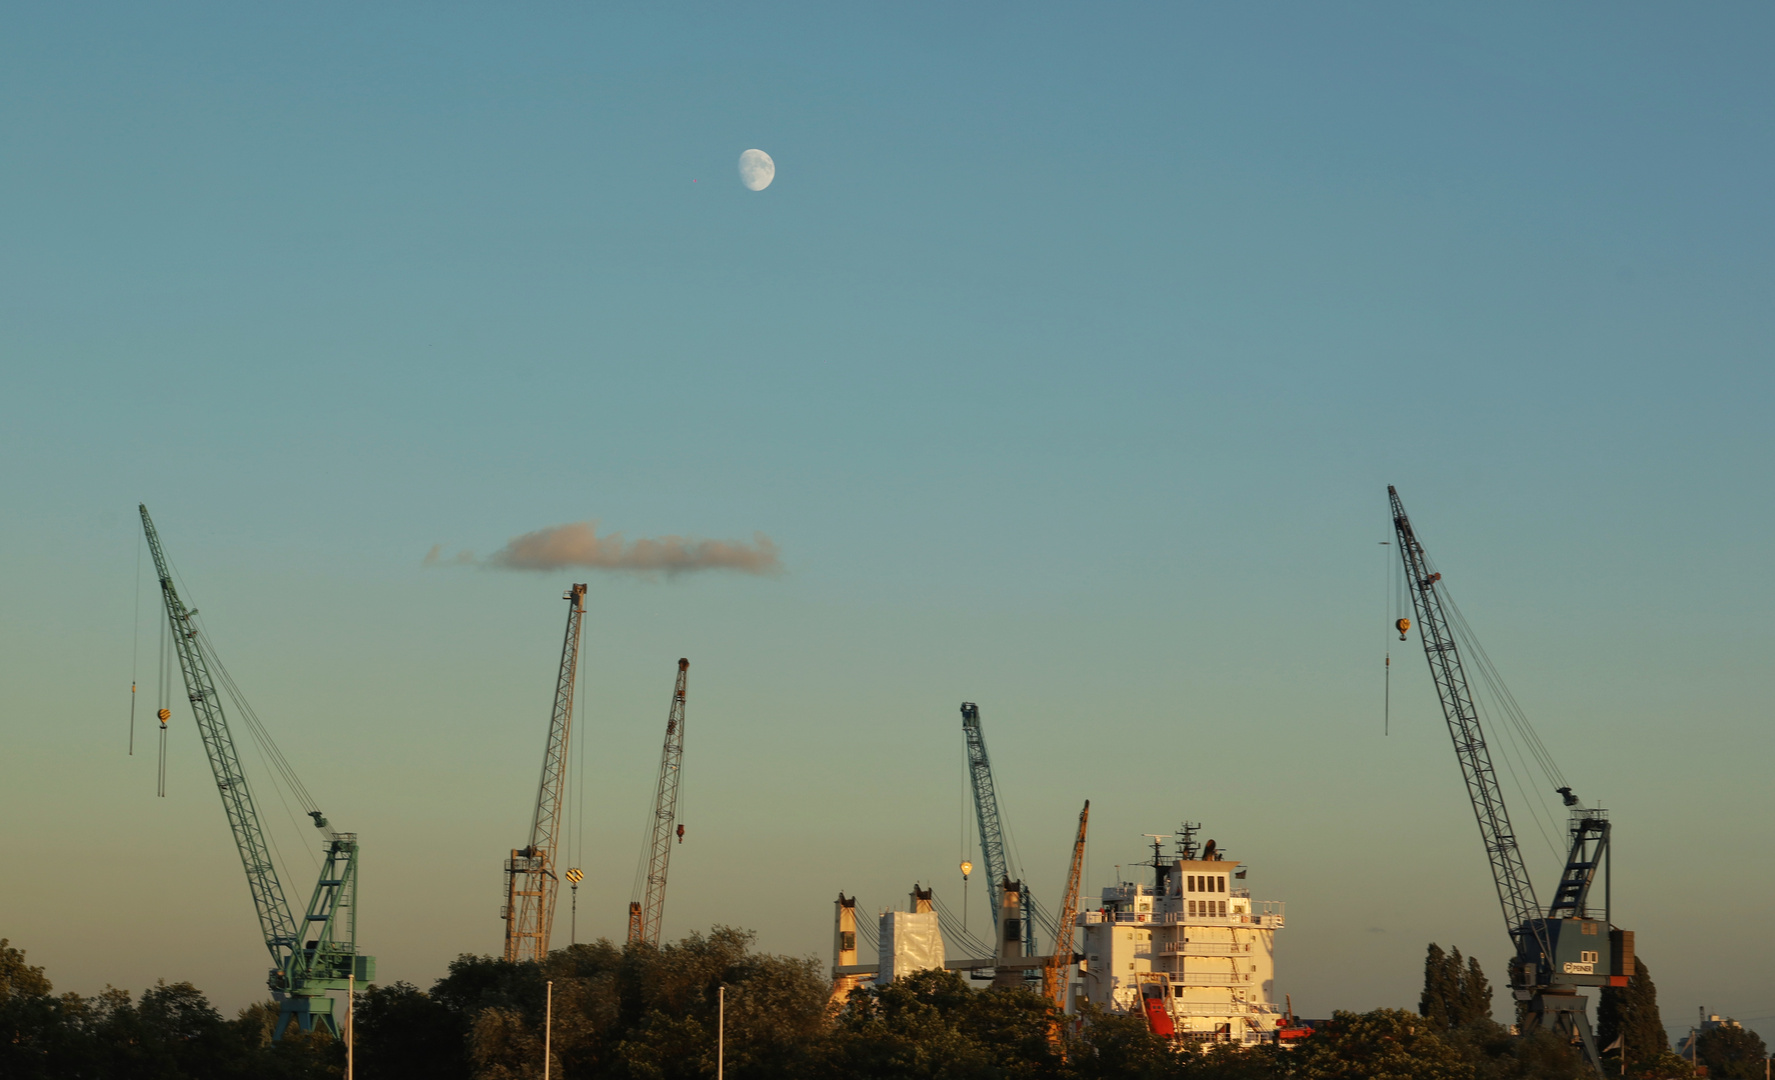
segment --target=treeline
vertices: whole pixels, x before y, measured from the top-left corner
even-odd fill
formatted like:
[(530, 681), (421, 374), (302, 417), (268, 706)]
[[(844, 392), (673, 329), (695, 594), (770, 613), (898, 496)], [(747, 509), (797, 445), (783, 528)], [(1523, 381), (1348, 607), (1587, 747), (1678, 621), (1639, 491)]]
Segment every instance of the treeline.
[[(1297, 1048), (1219, 1046), (1204, 1053), (1175, 1053), (1136, 1016), (1093, 1015), (1067, 1027), (1060, 1046), (1049, 1040), (1050, 1009), (1040, 996), (1024, 989), (974, 989), (958, 973), (930, 971), (855, 994), (841, 1010), (829, 1009), (826, 977), (818, 961), (753, 952), (750, 933), (720, 927), (656, 949), (599, 942), (558, 951), (541, 963), (512, 964), (486, 957), (461, 956), (429, 990), (399, 983), (371, 988), (356, 1004), (355, 1074), (365, 1080), (525, 1080), (542, 1075), (545, 1015), (552, 1015), (550, 1077), (566, 1080), (702, 1080), (715, 1074), (718, 990), (726, 987), (726, 1075), (736, 1080), (837, 1078), (947, 1080), (1405, 1080), (1577, 1079), (1585, 1072), (1573, 1049), (1550, 1034), (1515, 1039), (1489, 1018), (1490, 989), (1477, 965), (1431, 946), (1419, 1014), (1395, 1010), (1338, 1014)], [(344, 1047), (324, 1035), (270, 1038), (276, 1007), (267, 1002), (225, 1019), (190, 984), (160, 984), (135, 999), (113, 988), (94, 998), (55, 994), (43, 971), (0, 940), (0, 1077), (140, 1080), (339, 1077), (344, 1071)], [(1648, 1015), (1646, 995), (1605, 1000), (1604, 1035), (1650, 1039), (1657, 1017), (1654, 990)], [(1660, 1027), (1643, 1060), (1630, 1054), (1628, 1076), (1687, 1076), (1688, 1066), (1670, 1055)]]

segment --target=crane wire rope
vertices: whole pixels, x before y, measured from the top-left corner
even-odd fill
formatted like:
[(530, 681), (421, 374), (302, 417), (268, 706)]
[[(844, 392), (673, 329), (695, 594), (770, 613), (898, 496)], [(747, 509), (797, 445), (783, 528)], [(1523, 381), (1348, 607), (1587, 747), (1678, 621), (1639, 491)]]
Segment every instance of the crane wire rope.
[[(195, 643), (216, 677), (218, 688), (234, 704), (237, 716), (244, 720), (267, 777), (297, 836), (303, 833), (302, 825), (288, 805), (284, 783), (305, 813), (319, 813), (319, 807), (223, 663), (207, 630), (198, 619), (198, 610), (189, 609), (188, 616)], [(293, 880), (274, 831), (267, 830), (266, 836), (285, 879)], [(169, 556), (166, 562), (184, 596), (193, 595), (176, 563)], [(317, 871), (321, 864), (309, 844), (300, 845)], [(168, 649), (169, 678), (172, 654)], [(249, 792), (252, 781), (247, 778)]]
[(957, 916), (937, 895), (935, 889), (932, 889), (932, 903), (938, 913), (940, 926), (946, 946), (952, 941), (965, 951), (963, 955), (970, 959), (994, 957), (994, 951), (959, 924)]
[[(1436, 577), (1436, 590), (1443, 603), (1448, 627), (1462, 656), (1479, 676), (1479, 685), (1473, 687), (1473, 705), (1484, 730), (1503, 733), (1501, 758), (1551, 857), (1560, 861), (1564, 856), (1553, 837), (1560, 832), (1557, 816), (1547, 802), (1547, 791), (1568, 787), (1565, 777), (1464, 616), (1446, 578), (1441, 577), (1432, 559), (1420, 544), (1418, 552), (1427, 570)], [(1546, 784), (1531, 783), (1534, 773), (1539, 772)]]
[(166, 794), (166, 783), (168, 728), (167, 718), (170, 713), (170, 650), (168, 622), (160, 619), (159, 648), (156, 663), (157, 681), (156, 702), (156, 717), (159, 721), (157, 780), (157, 797), (164, 798)]
[[(1457, 602), (1445, 582), (1439, 582), (1450, 629), (1464, 655), (1474, 659), (1473, 668), (1479, 673), (1483, 691), (1474, 693), (1474, 706), (1485, 728), (1504, 733), (1502, 757), (1513, 782), (1528, 808), (1551, 857), (1557, 860), (1564, 856), (1554, 838), (1560, 831), (1556, 815), (1548, 804), (1546, 792), (1567, 786), (1566, 780), (1528, 718), (1514, 698), (1460, 610)], [(1539, 771), (1546, 784), (1531, 783), (1535, 771)], [(1496, 715), (1501, 714), (1504, 722), (1496, 723)]]
[(141, 605), (141, 567), (144, 542), (142, 535), (138, 533), (137, 538), (134, 597), (134, 612), (132, 622), (132, 655), (130, 701), (128, 736), (128, 755), (133, 756), (134, 737), (137, 697), (137, 679), (139, 668), (140, 609)]

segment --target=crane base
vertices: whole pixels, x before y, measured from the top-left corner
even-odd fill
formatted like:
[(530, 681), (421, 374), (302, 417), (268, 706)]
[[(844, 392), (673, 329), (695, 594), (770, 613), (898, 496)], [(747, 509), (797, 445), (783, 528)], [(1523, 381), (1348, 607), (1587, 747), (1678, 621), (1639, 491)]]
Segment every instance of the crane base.
[(305, 1033), (314, 1031), (317, 1027), (336, 1038), (340, 1038), (340, 1032), (334, 1013), (334, 999), (324, 996), (291, 996), (281, 1001), (278, 1018), (271, 1037), (276, 1041), (281, 1039), (293, 1021)]

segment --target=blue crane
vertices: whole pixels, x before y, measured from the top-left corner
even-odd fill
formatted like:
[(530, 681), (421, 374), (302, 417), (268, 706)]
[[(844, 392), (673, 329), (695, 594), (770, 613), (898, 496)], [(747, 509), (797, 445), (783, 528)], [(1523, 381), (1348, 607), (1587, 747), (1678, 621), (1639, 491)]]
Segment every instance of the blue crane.
[[(1583, 807), (1536, 739), (1533, 749), (1571, 813), (1569, 854), (1552, 902), (1543, 915), (1513, 829), (1456, 638), (1468, 632), (1450, 620), (1439, 573), (1433, 569), (1392, 485), (1388, 489), (1396, 534), (1419, 631), (1478, 825), (1515, 955), (1510, 965), (1511, 987), (1518, 1006), (1520, 1030), (1551, 1029), (1580, 1046), (1587, 1065), (1600, 1077), (1603, 1073), (1580, 987), (1624, 987), (1634, 971), (1632, 932), (1613, 929), (1607, 887), (1601, 919), (1591, 913), (1588, 896), (1596, 875), (1609, 853), (1610, 824), (1605, 810)], [(1495, 677), (1481, 649), (1480, 671)], [(1402, 641), (1411, 623), (1402, 618), (1397, 625)]]
[[(267, 983), (281, 1007), (272, 1038), (280, 1039), (292, 1020), (305, 1032), (319, 1026), (337, 1037), (339, 1030), (329, 992), (374, 979), (375, 958), (356, 952), (357, 835), (334, 831), (244, 703), (196, 620), (197, 610), (186, 606), (176, 588), (156, 530), (145, 505), (138, 506), (159, 581), (171, 635), (195, 720), (245, 872), (266, 948), (273, 960)], [(268, 749), (267, 757), (291, 785), (303, 809), (326, 838), (320, 873), (300, 923), (294, 916), (272, 859), (260, 820), (222, 705), (215, 672), (244, 713), (255, 734)]]
[[(997, 929), (1004, 885), (1010, 878), (1001, 819), (992, 771), (982, 731), (979, 707), (973, 702), (963, 702), (961, 706), (962, 725), (966, 741), (970, 775), (979, 830), (980, 844), (987, 877), (993, 926)], [(1025, 915), (1021, 929), (1025, 955), (1035, 955), (1033, 920)], [(1033, 902), (1025, 889), (1022, 901), (1027, 912)]]

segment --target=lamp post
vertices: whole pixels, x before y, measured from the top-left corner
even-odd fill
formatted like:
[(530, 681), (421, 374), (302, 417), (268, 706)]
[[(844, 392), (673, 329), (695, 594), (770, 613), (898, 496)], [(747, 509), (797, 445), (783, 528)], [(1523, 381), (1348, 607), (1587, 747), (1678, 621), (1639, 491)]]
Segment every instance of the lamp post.
[(724, 1080), (724, 1017), (725, 985), (718, 987), (718, 1055), (717, 1080)]
[(545, 1031), (544, 1064), (543, 1080), (548, 1080), (550, 1074), (552, 1029), (552, 980), (546, 983), (545, 1012)]

